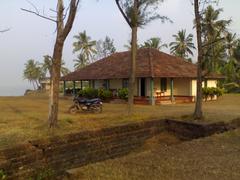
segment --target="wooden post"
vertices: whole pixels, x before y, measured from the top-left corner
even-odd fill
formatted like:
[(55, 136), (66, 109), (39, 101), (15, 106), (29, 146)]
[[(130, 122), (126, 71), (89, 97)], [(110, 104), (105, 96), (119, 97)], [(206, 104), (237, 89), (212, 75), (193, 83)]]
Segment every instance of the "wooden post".
[(150, 99), (150, 102), (153, 107), (155, 104), (154, 90), (154, 80), (152, 77), (150, 81), (150, 87), (151, 91), (150, 94), (151, 92), (150, 97), (151, 95)]
[(171, 80), (171, 100), (173, 103), (174, 99), (174, 95), (173, 90), (174, 92), (174, 81), (172, 77)]
[(63, 95), (66, 96), (66, 81), (63, 81)]
[(73, 95), (76, 96), (76, 83), (77, 82), (73, 81)]

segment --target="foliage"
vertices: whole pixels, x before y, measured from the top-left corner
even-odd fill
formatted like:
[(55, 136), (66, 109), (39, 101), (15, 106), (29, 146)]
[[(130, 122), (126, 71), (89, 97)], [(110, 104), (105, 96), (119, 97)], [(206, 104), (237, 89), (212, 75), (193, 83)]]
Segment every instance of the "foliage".
[(90, 99), (95, 98), (99, 98), (103, 100), (105, 100), (111, 98), (113, 97), (111, 96), (113, 96), (111, 91), (103, 89), (102, 89), (86, 88), (84, 89), (79, 91), (78, 95), (82, 97), (88, 98)]
[[(92, 62), (94, 54), (96, 54), (97, 53), (96, 48), (96, 41), (92, 41), (90, 35), (89, 37), (86, 33), (86, 31), (82, 31), (84, 32), (81, 32), (77, 35), (73, 36), (75, 37), (73, 38), (77, 40), (73, 43), (74, 50), (73, 48), (73, 53), (79, 52), (78, 59), (74, 61), (76, 62), (74, 66), (77, 67), (81, 67), (85, 66), (90, 63)], [(77, 64), (80, 63), (80, 65)]]
[(231, 82), (233, 83), (228, 83), (223, 85), (223, 86), (227, 93), (236, 93), (236, 92), (240, 93), (240, 87), (237, 83)]
[[(47, 77), (47, 74), (49, 74), (51, 78), (51, 72), (53, 60), (51, 56), (50, 55), (46, 55), (42, 57), (44, 57), (43, 63), (39, 63), (41, 64), (41, 69), (44, 76), (45, 77)], [(65, 63), (63, 59), (61, 62), (61, 67), (60, 71), (62, 76), (63, 74), (63, 76), (68, 74), (69, 72), (70, 74), (70, 70), (69, 69), (65, 67)]]
[(118, 92), (118, 97), (121, 99), (126, 99), (124, 100), (128, 99), (128, 89), (126, 88), (121, 88), (123, 89), (119, 89)]
[(114, 96), (113, 95), (111, 91), (103, 89), (99, 89), (98, 92), (98, 97), (103, 100), (110, 99)]
[(91, 87), (87, 88), (86, 88), (79, 91), (79, 96), (88, 98), (92, 99), (90, 98), (97, 98), (98, 96), (98, 90), (93, 88), (89, 88)]
[(196, 48), (195, 47), (193, 41), (193, 35), (191, 34), (186, 35), (186, 30), (180, 30), (182, 31), (177, 31), (179, 32), (175, 35), (172, 36), (175, 38), (175, 41), (170, 43), (170, 47), (171, 53), (179, 57), (186, 58), (186, 59), (189, 58), (189, 55), (193, 56), (193, 54), (192, 50)]
[(97, 50), (95, 57), (95, 59), (101, 59), (111, 55), (112, 54), (116, 52), (116, 47), (114, 45), (114, 40), (107, 36), (106, 36), (104, 41), (100, 40), (99, 39), (96, 43), (96, 52)]
[(146, 25), (152, 21), (157, 19), (161, 19), (163, 23), (164, 22), (167, 20), (171, 21), (170, 20), (168, 17), (159, 15), (156, 10), (161, 2), (163, 2), (163, 0), (141, 0), (137, 2), (138, 13), (136, 15), (134, 12), (134, 1), (132, 0), (116, 0), (117, 6), (118, 4), (119, 9), (121, 9), (123, 15), (130, 27), (142, 27)]
[(25, 63), (25, 68), (23, 74), (24, 79), (26, 79), (31, 83), (33, 84), (34, 89), (38, 89), (38, 88), (40, 85), (39, 80), (40, 82), (40, 79), (44, 76), (41, 70), (41, 68), (39, 64), (40, 63), (32, 59), (31, 59), (26, 62), (28, 63)]
[(221, 9), (215, 9), (210, 5), (204, 10), (203, 14), (201, 27), (202, 25), (202, 37), (204, 44), (204, 60), (202, 65), (204, 70), (207, 70), (213, 72), (219, 72), (221, 68), (224, 64), (224, 61), (227, 55), (225, 43), (224, 41), (226, 40), (225, 36), (227, 32), (227, 29), (231, 22), (231, 20), (224, 20), (220, 19), (220, 15), (223, 10)]
[(168, 47), (167, 44), (163, 44), (160, 38), (156, 37), (152, 37), (154, 38), (150, 38), (149, 40), (145, 41), (143, 45), (141, 45), (141, 48), (153, 48), (159, 50), (160, 50), (165, 47), (166, 48)]
[(211, 101), (215, 96), (218, 97), (222, 96), (224, 91), (223, 89), (212, 87), (204, 87), (202, 91), (203, 93), (203, 97), (205, 100), (206, 102), (210, 97)]
[(0, 170), (0, 180), (5, 180), (7, 177), (5, 173), (1, 168)]
[[(28, 81), (33, 84), (35, 90), (39, 88), (40, 88), (40, 81), (45, 78), (49, 75), (51, 76), (52, 64), (53, 60), (51, 56), (47, 55), (45, 55), (44, 58), (43, 63), (38, 62), (33, 59), (28, 60), (25, 64), (25, 68), (23, 74), (24, 79), (30, 80)], [(61, 64), (61, 66), (60, 73), (63, 75), (70, 73), (70, 70), (65, 67), (65, 63), (62, 59)]]

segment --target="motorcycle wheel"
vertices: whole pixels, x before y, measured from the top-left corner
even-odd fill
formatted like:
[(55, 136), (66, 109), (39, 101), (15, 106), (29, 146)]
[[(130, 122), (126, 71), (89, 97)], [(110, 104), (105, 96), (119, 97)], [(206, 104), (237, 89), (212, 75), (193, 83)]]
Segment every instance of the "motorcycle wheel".
[(72, 105), (69, 109), (69, 113), (72, 114), (76, 114), (79, 110), (77, 106), (76, 105)]
[(96, 105), (92, 107), (92, 111), (95, 113), (102, 113), (102, 105)]

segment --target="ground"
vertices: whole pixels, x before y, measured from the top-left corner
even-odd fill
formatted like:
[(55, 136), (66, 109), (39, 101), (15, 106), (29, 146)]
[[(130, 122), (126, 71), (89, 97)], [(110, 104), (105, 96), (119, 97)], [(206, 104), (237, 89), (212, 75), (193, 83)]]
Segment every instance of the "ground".
[(139, 152), (135, 152), (123, 157), (85, 166), (75, 170), (75, 179), (120, 180), (126, 180), (124, 179), (135, 180), (140, 179), (157, 180), (161, 179), (168, 180), (184, 180), (188, 179), (199, 180), (240, 180), (240, 129), (237, 130), (205, 138), (181, 143), (174, 137), (170, 135), (160, 135), (150, 140)]
[[(130, 119), (126, 114), (126, 110), (127, 106), (123, 104), (104, 104), (103, 113), (99, 114), (81, 113), (74, 115), (69, 114), (67, 110), (72, 103), (70, 99), (60, 99), (60, 108), (58, 128), (53, 131), (49, 131), (47, 127), (48, 107), (48, 97), (45, 95), (38, 95), (36, 96), (14, 97), (0, 97), (0, 132), (1, 136), (0, 143), (0, 149), (6, 146), (11, 146), (17, 143), (23, 143), (29, 140), (34, 139), (44, 138), (48, 136), (66, 134), (66, 133), (97, 129), (107, 127), (129, 123), (143, 121), (152, 119), (175, 118), (186, 120), (188, 119), (194, 110), (194, 104), (178, 104), (174, 105), (150, 106), (143, 106), (139, 105), (135, 106), (135, 110), (134, 114)], [(240, 95), (231, 95), (225, 95), (217, 101), (208, 102), (204, 102), (203, 108), (206, 122), (210, 121), (228, 121), (240, 117), (240, 113), (239, 109), (240, 103)]]
[[(200, 179), (217, 179), (240, 179), (240, 129), (212, 136), (206, 138), (189, 141), (182, 141), (176, 137), (165, 132), (147, 141), (145, 145), (126, 156), (119, 158), (85, 166), (77, 169), (75, 175), (80, 179), (95, 179), (112, 180), (116, 179), (120, 180), (131, 179), (167, 179), (171, 180)], [(155, 106), (135, 106), (135, 112), (132, 118), (126, 117), (126, 105), (108, 104), (104, 104), (103, 114), (98, 114), (80, 113), (75, 115), (71, 115), (66, 111), (71, 104), (71, 100), (67, 99), (61, 99), (60, 104), (60, 110), (58, 128), (53, 131), (49, 131), (47, 127), (48, 103), (48, 98), (44, 95), (40, 96), (15, 97), (0, 97), (0, 132), (1, 136), (0, 141), (0, 149), (4, 147), (26, 142), (31, 139), (43, 138), (50, 136), (95, 129), (151, 119), (175, 118), (181, 120), (189, 120), (194, 108), (194, 104), (183, 104)], [(229, 121), (240, 117), (240, 95), (227, 94), (222, 97), (217, 101), (209, 102), (204, 102), (203, 107), (205, 117), (204, 122)]]

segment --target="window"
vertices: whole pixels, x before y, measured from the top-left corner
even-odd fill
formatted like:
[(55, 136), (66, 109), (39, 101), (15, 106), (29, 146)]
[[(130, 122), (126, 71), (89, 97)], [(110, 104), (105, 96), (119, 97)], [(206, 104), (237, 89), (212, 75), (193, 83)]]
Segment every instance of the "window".
[(128, 88), (128, 79), (123, 79), (122, 86), (124, 88)]
[(167, 90), (167, 78), (161, 78), (161, 90), (162, 92), (166, 92)]

